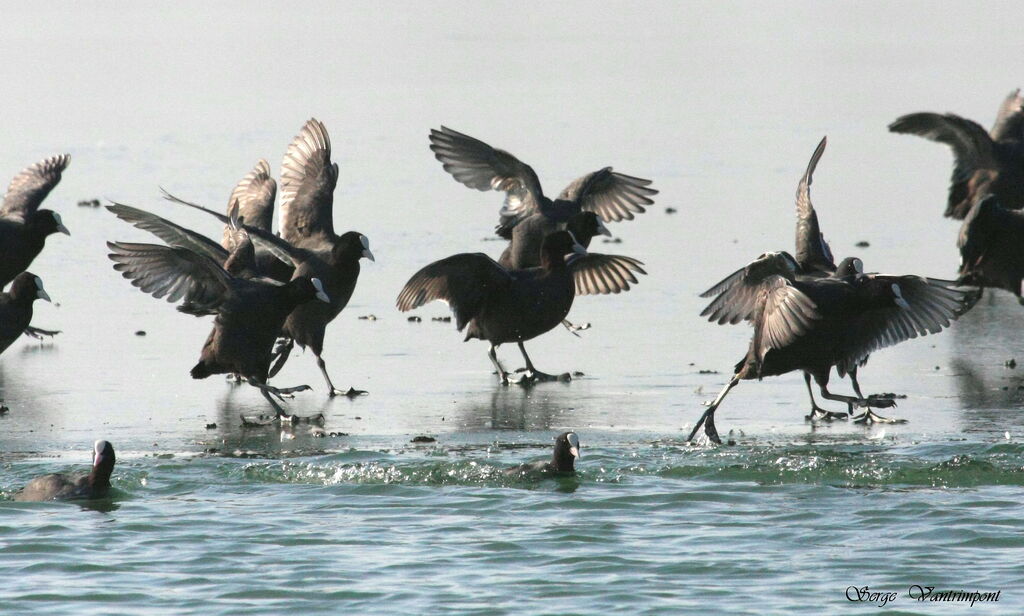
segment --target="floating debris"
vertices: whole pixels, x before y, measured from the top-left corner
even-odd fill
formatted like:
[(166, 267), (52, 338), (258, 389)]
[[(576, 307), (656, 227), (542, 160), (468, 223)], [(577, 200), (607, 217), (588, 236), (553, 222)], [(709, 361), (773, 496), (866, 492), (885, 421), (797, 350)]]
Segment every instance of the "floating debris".
[(218, 424), (214, 422), (212, 423), (207, 423), (205, 427), (208, 431), (209, 430), (217, 429), (218, 425)]
[(666, 207), (665, 209), (665, 213), (668, 214), (673, 214), (677, 213), (677, 209), (673, 207)]
[(716, 370), (701, 369), (700, 371), (699, 369), (699, 374), (720, 374), (720, 372)]
[(327, 435), (323, 428), (317, 427), (312, 427), (310, 433), (315, 438), (325, 438)]
[(436, 443), (436, 438), (424, 435), (419, 435), (421, 436), (416, 436), (411, 439), (410, 443)]
[(422, 321), (421, 317), (413, 315), (415, 316), (412, 316), (408, 317), (407, 321), (409, 322), (413, 322), (418, 323)]
[(452, 317), (450, 316), (444, 316), (442, 317), (432, 317), (431, 321), (438, 322), (443, 322), (448, 323), (452, 321)]
[(370, 315), (363, 315), (358, 317), (359, 320), (363, 320), (376, 321), (377, 319), (376, 315), (372, 314), (368, 314)]
[(346, 437), (350, 435), (348, 433), (340, 432), (331, 432), (330, 431), (329, 436), (334, 437)]
[(10, 411), (9, 407), (8, 407), (4, 405), (0, 404), (0, 415), (4, 415)]
[(146, 336), (147, 334), (148, 333), (144, 330), (139, 330), (135, 331), (134, 335), (139, 336)]
[(1012, 369), (1016, 369), (1017, 364), (1014, 358), (1012, 358), (1003, 363), (1006, 368)]
[(576, 378), (585, 376), (585, 374), (581, 371), (572, 371), (572, 376)]
[(858, 241), (855, 245), (856, 247), (861, 248), (866, 248), (870, 246), (869, 242), (865, 240), (861, 240), (863, 241)]
[(614, 237), (616, 238), (607, 238), (602, 240), (603, 243), (608, 244), (620, 244), (622, 243), (622, 239), (618, 237)]
[(81, 200), (76, 203), (80, 207), (91, 207), (96, 208), (100, 207), (101, 203), (99, 199), (90, 199), (86, 200)]

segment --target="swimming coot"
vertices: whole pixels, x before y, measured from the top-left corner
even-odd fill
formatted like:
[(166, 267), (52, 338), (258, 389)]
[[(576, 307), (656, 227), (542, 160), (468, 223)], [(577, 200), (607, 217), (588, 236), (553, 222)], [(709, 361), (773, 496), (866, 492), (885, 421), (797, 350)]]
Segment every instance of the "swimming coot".
[(571, 474), (575, 472), (575, 461), (581, 457), (581, 446), (576, 432), (566, 432), (556, 437), (553, 454), (550, 460), (541, 460), (520, 465), (504, 470), (505, 475), (517, 476), (542, 473), (547, 474)]
[(14, 501), (38, 501), (84, 499), (97, 499), (107, 497), (111, 486), (110, 479), (116, 460), (114, 449), (110, 443), (105, 440), (98, 440), (94, 443), (92, 472), (72, 475), (59, 474), (50, 474), (38, 477), (32, 480), (14, 496)]

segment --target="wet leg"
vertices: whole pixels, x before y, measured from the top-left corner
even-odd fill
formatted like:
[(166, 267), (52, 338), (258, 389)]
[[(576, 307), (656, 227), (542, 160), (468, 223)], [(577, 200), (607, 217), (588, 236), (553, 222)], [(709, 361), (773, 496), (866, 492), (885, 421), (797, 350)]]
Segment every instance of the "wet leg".
[(687, 440), (692, 442), (695, 435), (702, 426), (708, 439), (717, 444), (722, 444), (722, 443), (714, 423), (714, 414), (716, 410), (731, 389), (739, 383), (740, 379), (739, 375), (734, 375), (696, 423)]

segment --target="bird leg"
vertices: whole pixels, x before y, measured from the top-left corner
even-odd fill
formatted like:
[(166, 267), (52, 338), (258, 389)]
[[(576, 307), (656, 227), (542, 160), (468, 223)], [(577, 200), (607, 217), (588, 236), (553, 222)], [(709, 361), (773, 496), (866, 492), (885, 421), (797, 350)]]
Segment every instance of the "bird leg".
[(805, 416), (805, 420), (813, 422), (822, 419), (829, 421), (840, 419), (845, 420), (849, 418), (849, 413), (833, 412), (820, 407), (816, 403), (811, 385), (811, 377), (810, 373), (805, 372), (804, 375), (807, 388), (810, 396), (812, 409), (810, 414)]
[(328, 386), (328, 395), (333, 398), (338, 395), (343, 395), (352, 398), (368, 394), (368, 392), (364, 390), (357, 390), (351, 387), (346, 391), (339, 390), (334, 387), (326, 369), (326, 364), (321, 355), (316, 353), (317, 360), (317, 364)]
[(245, 426), (260, 425), (267, 425), (274, 422), (291, 423), (317, 423), (321, 424), (325, 421), (322, 413), (309, 417), (302, 417), (287, 414), (274, 398), (283, 401), (284, 397), (299, 391), (311, 390), (311, 386), (303, 385), (286, 388), (278, 388), (259, 382), (254, 379), (248, 379), (249, 384), (259, 389), (265, 398), (275, 410), (275, 417), (271, 418), (262, 415), (251, 418), (244, 415), (240, 416)]
[(52, 337), (62, 332), (59, 330), (47, 330), (30, 326), (28, 326), (23, 330), (23, 334), (36, 339), (42, 341), (44, 336)]
[(720, 438), (714, 423), (714, 413), (726, 396), (729, 391), (739, 383), (740, 377), (736, 373), (730, 380), (714, 400), (710, 404), (707, 409), (697, 422), (690, 434), (687, 440), (691, 443), (695, 435), (703, 424), (705, 434), (711, 441), (717, 444), (723, 444)]
[[(853, 388), (858, 397), (865, 399), (872, 403), (871, 405), (880, 408), (887, 408), (896, 406), (894, 398), (896, 394), (873, 394), (866, 397), (862, 394), (857, 377), (857, 371), (855, 367), (849, 374)], [(885, 402), (890, 400), (891, 404)]]
[(488, 356), (495, 367), (501, 384), (508, 385), (509, 383), (508, 373), (503, 368), (497, 358), (496, 353), (497, 345), (491, 344), (488, 352)]
[(871, 411), (871, 407), (882, 408), (887, 408), (896, 406), (895, 402), (892, 398), (874, 396), (866, 398), (861, 396), (857, 397), (839, 395), (829, 392), (826, 385), (820, 385), (821, 395), (827, 399), (848, 403), (849, 414), (852, 415), (853, 406), (867, 408), (866, 412), (852, 418), (855, 423), (906, 423), (906, 420), (895, 419), (891, 419), (880, 416)]
[(579, 325), (575, 325), (567, 319), (563, 319), (562, 324), (570, 333), (577, 337), (581, 337), (577, 332), (585, 330), (591, 328), (591, 324), (588, 322), (583, 323)]
[(525, 349), (524, 343), (521, 340), (518, 345), (526, 363), (526, 373), (515, 382), (518, 384), (527, 384), (536, 381), (570, 381), (572, 376), (568, 373), (564, 373), (560, 375), (553, 375), (541, 372), (535, 368)]
[[(291, 351), (294, 345), (294, 340), (290, 338), (281, 338), (278, 342), (274, 350), (272, 358), (273, 364), (268, 374), (268, 379), (276, 376), (288, 359)], [(276, 355), (276, 361), (273, 359)]]

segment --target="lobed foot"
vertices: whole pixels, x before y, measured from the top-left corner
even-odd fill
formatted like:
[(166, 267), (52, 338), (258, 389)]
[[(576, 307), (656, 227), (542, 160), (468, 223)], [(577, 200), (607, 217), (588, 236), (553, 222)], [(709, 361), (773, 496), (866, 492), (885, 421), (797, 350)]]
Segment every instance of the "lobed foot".
[(562, 322), (562, 324), (569, 332), (578, 337), (580, 337), (578, 333), (579, 331), (583, 331), (591, 328), (591, 323), (587, 322), (577, 325), (574, 324), (565, 318)]
[(59, 330), (49, 330), (28, 326), (23, 330), (23, 334), (36, 339), (42, 341), (44, 337), (52, 337), (63, 332)]
[(837, 412), (829, 411), (817, 406), (813, 406), (811, 413), (805, 416), (806, 421), (814, 422), (822, 420), (830, 422), (834, 420), (847, 420), (851, 413)]
[(328, 395), (332, 398), (340, 395), (345, 396), (350, 398), (354, 398), (365, 395), (368, 395), (368, 391), (364, 390), (358, 390), (354, 388), (350, 387), (347, 391), (344, 391), (333, 388), (330, 391)]
[(571, 374), (567, 372), (559, 375), (553, 375), (534, 370), (526, 370), (521, 376), (516, 379), (509, 379), (510, 383), (522, 385), (527, 385), (539, 382), (551, 382), (555, 381), (566, 382), (570, 382), (572, 378)]
[(869, 407), (864, 413), (853, 418), (854, 423), (869, 425), (876, 423), (895, 424), (904, 424), (909, 422), (905, 419), (883, 417), (875, 413), (870, 408)]

